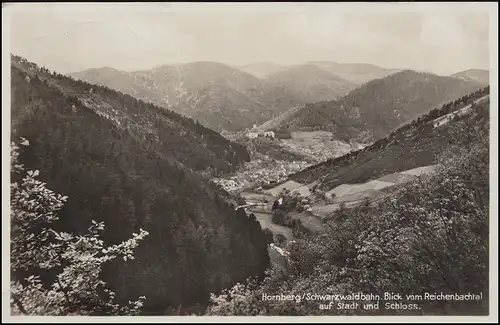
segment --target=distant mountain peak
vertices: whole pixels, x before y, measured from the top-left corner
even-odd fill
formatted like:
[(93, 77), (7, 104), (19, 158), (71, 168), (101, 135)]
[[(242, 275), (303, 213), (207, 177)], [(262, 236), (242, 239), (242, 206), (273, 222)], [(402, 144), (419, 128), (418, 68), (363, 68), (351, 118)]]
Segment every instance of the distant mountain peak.
[(476, 81), (484, 85), (488, 85), (490, 81), (489, 80), (489, 70), (483, 69), (477, 69), (471, 68), (451, 75), (451, 77), (458, 78), (464, 80)]
[(227, 130), (236, 131), (250, 126), (255, 123), (260, 124), (292, 106), (304, 103), (299, 97), (285, 89), (280, 89), (273, 85), (265, 82), (250, 74), (221, 63), (209, 61), (198, 61), (174, 66), (170, 65), (164, 65), (148, 70), (136, 71), (126, 75), (105, 69), (99, 70), (88, 70), (73, 74), (77, 77), (92, 83), (101, 84), (163, 107), (170, 109), (199, 121), (204, 125), (217, 131)]
[(483, 73), (484, 72), (489, 72), (489, 70), (487, 69), (469, 68), (471, 69), (464, 70), (454, 74), (453, 75), (464, 73), (475, 72), (473, 73), (479, 72)]

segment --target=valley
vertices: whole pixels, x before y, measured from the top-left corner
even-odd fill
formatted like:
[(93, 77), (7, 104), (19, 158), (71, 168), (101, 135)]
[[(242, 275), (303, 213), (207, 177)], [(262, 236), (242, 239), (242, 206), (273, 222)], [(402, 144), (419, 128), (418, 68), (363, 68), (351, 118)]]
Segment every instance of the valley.
[(107, 67), (92, 69), (70, 73), (69, 77), (108, 87), (184, 115), (218, 132), (235, 132), (243, 130), (255, 124), (259, 125), (279, 116), (291, 108), (316, 102), (337, 100), (364, 83), (376, 79), (386, 77), (398, 71), (370, 65), (358, 64), (342, 64), (334, 62), (312, 62), (298, 65), (282, 66), (269, 63), (265, 63), (243, 66), (231, 66), (211, 61), (201, 61), (186, 64), (164, 65), (147, 70), (133, 71), (123, 71)]
[[(100, 276), (112, 289), (119, 304), (141, 296), (148, 296), (142, 310), (149, 315), (162, 315), (168, 307), (184, 305), (193, 306), (207, 301), (209, 293), (229, 286), (235, 281), (242, 281), (248, 277), (261, 274), (270, 266), (266, 239), (258, 222), (240, 211), (235, 211), (229, 194), (208, 180), (208, 176), (235, 171), (251, 158), (246, 148), (183, 116), (104, 87), (75, 80), (48, 70), (17, 56), (11, 56), (11, 70), (12, 82), (11, 92), (12, 140), (27, 139), (30, 146), (22, 147), (19, 157), (25, 168), (37, 171), (37, 175), (56, 193), (62, 193), (68, 198), (54, 225), (60, 231), (83, 234), (94, 221), (106, 224), (101, 239), (108, 245), (118, 244), (143, 229), (149, 233), (131, 259), (124, 264), (114, 261), (103, 268)], [(83, 311), (94, 306), (83, 297), (80, 304)], [(39, 215), (52, 200), (40, 200)], [(13, 274), (22, 278), (22, 269)], [(21, 205), (21, 213), (30, 208)], [(17, 247), (27, 247), (23, 241)]]
[(117, 317), (130, 323), (153, 319), (189, 323), (245, 321), (298, 323), (317, 316), (333, 324), (339, 318), (356, 322), (358, 317), (399, 317), (403, 323), (414, 317), (437, 323), (464, 317), (471, 322), (498, 322), (495, 253), (497, 208), (496, 198), (497, 159), (495, 147), (497, 100), (497, 52), (494, 48), (498, 7), (487, 3), (438, 5), (405, 3), (222, 3), (119, 3), (71, 4), (8, 3), (2, 7), (4, 47), (4, 114), (8, 120), (3, 149), (10, 149), (10, 157), (4, 156), (4, 251), (3, 321), (17, 323), (36, 318), (41, 324), (55, 318), (91, 322)]
[(260, 139), (248, 139), (245, 133), (230, 138), (247, 148), (250, 152), (251, 161), (246, 163), (235, 172), (220, 178), (211, 179), (229, 192), (236, 192), (258, 186), (267, 186), (273, 183), (278, 183), (286, 179), (289, 175), (326, 160), (344, 155), (354, 150), (358, 150), (365, 146), (354, 142), (350, 144), (343, 141), (336, 140), (332, 132), (318, 131), (310, 132), (291, 132), (290, 138)]
[[(26, 168), (34, 169), (51, 188), (70, 197), (55, 225), (64, 231), (80, 233), (96, 218), (110, 226), (102, 233), (105, 243), (117, 243), (145, 228), (149, 234), (136, 252), (136, 261), (126, 261), (125, 267), (113, 262), (101, 272), (121, 303), (141, 294), (149, 297), (143, 307), (143, 314), (186, 313), (193, 308), (203, 313), (222, 313), (213, 306), (235, 303), (222, 294), (214, 304), (213, 295), (255, 278), (258, 284), (241, 294), (249, 299), (263, 291), (286, 292), (308, 289), (365, 290), (365, 282), (376, 283), (375, 291), (385, 290), (386, 283), (400, 283), (390, 275), (413, 260), (428, 266), (426, 253), (414, 256), (428, 241), (444, 246), (444, 251), (461, 244), (442, 235), (444, 228), (475, 215), (473, 230), (456, 235), (480, 241), (483, 236), (485, 196), (485, 133), (489, 126), (490, 88), (480, 86), (485, 74), (473, 70), (449, 78), (401, 69), (396, 71), (369, 66), (343, 67), (325, 62), (291, 67), (266, 65), (254, 68), (258, 77), (221, 64), (202, 62), (128, 73), (112, 69), (96, 69), (68, 77), (46, 69), (17, 56), (12, 56), (12, 137), (30, 140), (19, 156)], [(301, 306), (283, 306), (288, 313), (305, 314)], [(377, 282), (382, 273), (385, 278), (382, 285)], [(402, 274), (414, 274), (411, 267)], [(335, 70), (344, 77), (331, 76)], [(280, 308), (269, 313), (281, 314)]]
[[(390, 197), (401, 188), (418, 180), (430, 178), (444, 167), (434, 163), (440, 161), (431, 152), (445, 152), (454, 141), (448, 136), (450, 142), (433, 142), (431, 138), (442, 139), (445, 133), (449, 133), (462, 118), (468, 119), (472, 116), (481, 117), (488, 102), (489, 96), (486, 88), (442, 106), (440, 110), (434, 109), (429, 113), (391, 133), (390, 137), (384, 140), (385, 144), (378, 141), (367, 146), (354, 149), (345, 144), (345, 152), (332, 145), (332, 133), (322, 131), (310, 132), (292, 132), (290, 139), (280, 140), (284, 148), (313, 156), (320, 151), (327, 152), (331, 150), (331, 156), (324, 159), (318, 159), (318, 164), (310, 166), (296, 173), (292, 172), (286, 176), (282, 175), (271, 183), (267, 182), (248, 182), (243, 190), (233, 188), (233, 193), (238, 193), (245, 202), (243, 206), (248, 213), (253, 213), (264, 229), (269, 229), (274, 235), (279, 234), (286, 239), (285, 244), (297, 239), (292, 228), (272, 222), (272, 206), (274, 201), (283, 196), (284, 191), (288, 190), (298, 196), (298, 200), (305, 200), (309, 202), (306, 209), (302, 211), (289, 211), (288, 216), (292, 219), (298, 219), (310, 233), (322, 233), (326, 222), (340, 210), (357, 208), (368, 202), (373, 205)], [(313, 172), (311, 177), (298, 176), (319, 168), (323, 165), (346, 159), (351, 156), (347, 169), (329, 167), (327, 174)], [(391, 164), (385, 165), (382, 172), (377, 172), (378, 159), (385, 156), (387, 150), (396, 153), (395, 148), (400, 151), (397, 159), (390, 160)], [(349, 176), (357, 168), (370, 168), (372, 177), (353, 178)], [(423, 127), (428, 130), (425, 136), (420, 131)], [(420, 153), (419, 160), (409, 157)], [(362, 158), (365, 153), (373, 158)], [(322, 193), (318, 198), (317, 192)], [(238, 179), (237, 175), (232, 179)]]
[[(293, 212), (289, 214), (292, 219), (299, 219), (306, 228), (314, 233), (320, 233), (324, 230), (322, 221), (329, 218), (337, 211), (343, 208), (352, 208), (361, 205), (368, 198), (372, 203), (390, 195), (394, 191), (393, 187), (413, 181), (420, 177), (431, 176), (438, 167), (433, 165), (420, 167), (396, 173), (385, 175), (377, 179), (361, 184), (343, 184), (325, 193), (326, 200), (321, 200), (310, 205), (309, 211)], [(262, 228), (271, 230), (275, 234), (281, 234), (289, 241), (294, 240), (292, 229), (272, 222), (272, 203), (279, 198), (281, 193), (285, 189), (298, 193), (302, 199), (307, 199), (313, 202), (315, 201), (311, 191), (315, 183), (309, 184), (302, 184), (291, 181), (288, 181), (280, 185), (266, 190), (259, 189), (255, 191), (250, 190), (239, 193), (245, 201), (244, 207), (248, 213), (253, 213), (257, 218), (260, 223)]]

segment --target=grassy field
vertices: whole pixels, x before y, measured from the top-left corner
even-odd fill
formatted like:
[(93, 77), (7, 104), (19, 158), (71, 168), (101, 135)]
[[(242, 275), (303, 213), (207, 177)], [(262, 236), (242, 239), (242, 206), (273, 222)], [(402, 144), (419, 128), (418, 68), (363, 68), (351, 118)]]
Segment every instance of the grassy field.
[[(352, 207), (358, 205), (366, 198), (371, 199), (379, 198), (387, 194), (394, 186), (415, 180), (418, 177), (434, 172), (437, 166), (432, 165), (428, 166), (424, 166), (386, 175), (374, 180), (359, 184), (341, 184), (325, 194), (328, 198), (334, 193), (334, 197), (331, 204), (316, 204), (312, 206), (312, 212), (294, 213), (290, 215), (294, 218), (300, 219), (307, 228), (316, 231), (322, 230), (322, 225), (317, 217), (327, 216), (340, 208), (340, 204), (343, 203), (348, 207)], [(278, 192), (288, 184), (299, 187), (306, 187), (297, 182), (288, 182), (270, 190), (271, 193)]]
[[(314, 205), (312, 208), (312, 214), (318, 217), (322, 218), (326, 218), (331, 214), (337, 210), (340, 209), (340, 203), (335, 203), (337, 204), (322, 204)], [(346, 208), (354, 207), (362, 202), (362, 200), (358, 201), (347, 202), (346, 205), (345, 203)]]
[[(300, 220), (304, 227), (314, 232), (321, 232), (324, 230), (321, 218), (327, 218), (335, 211), (339, 209), (342, 203), (348, 208), (356, 206), (363, 202), (364, 199), (378, 199), (390, 193), (391, 189), (400, 184), (412, 181), (423, 175), (431, 173), (437, 168), (434, 164), (429, 166), (424, 166), (385, 175), (377, 179), (358, 184), (341, 184), (325, 194), (328, 197), (334, 196), (331, 204), (313, 204), (311, 212), (293, 212), (289, 213), (290, 218)], [(257, 206), (249, 207), (249, 210), (255, 214), (263, 229), (268, 228), (274, 233), (282, 233), (287, 239), (293, 237), (292, 232), (290, 228), (275, 224), (272, 221), (271, 207), (278, 194), (285, 188), (292, 190), (302, 189), (301, 194), (306, 197), (309, 196), (309, 185), (293, 181), (287, 181), (275, 187), (265, 191), (265, 194), (249, 192), (242, 192), (241, 195), (249, 204), (258, 202)]]
[[(274, 197), (277, 197), (282, 190), (287, 189), (291, 191), (297, 190), (300, 188), (302, 193), (303, 191), (304, 193), (304, 185), (294, 181), (288, 181), (275, 187), (267, 190), (265, 190), (265, 193), (270, 195)], [(306, 194), (309, 195), (309, 193)]]
[(382, 181), (378, 180), (373, 180), (368, 182), (360, 184), (343, 184), (337, 187), (326, 193), (326, 195), (331, 197), (333, 195), (337, 198), (342, 197), (348, 195), (352, 195), (361, 192), (381, 189), (395, 184), (391, 182)]
[(263, 202), (267, 201), (269, 202), (273, 202), (275, 198), (271, 195), (257, 193), (253, 192), (245, 191), (240, 193), (241, 197), (245, 199), (248, 202), (253, 202), (258, 201)]

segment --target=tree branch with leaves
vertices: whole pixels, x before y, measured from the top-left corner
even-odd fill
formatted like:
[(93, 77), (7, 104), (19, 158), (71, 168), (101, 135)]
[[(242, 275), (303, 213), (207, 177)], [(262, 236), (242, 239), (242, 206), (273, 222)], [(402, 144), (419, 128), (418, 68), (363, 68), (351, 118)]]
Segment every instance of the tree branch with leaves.
[[(68, 198), (46, 188), (46, 184), (37, 179), (40, 171), (26, 171), (23, 165), (18, 162), (20, 146), (12, 142), (11, 153), (12, 180), (11, 185), (11, 306), (13, 314), (40, 315), (138, 315), (145, 299), (144, 295), (124, 306), (115, 301), (115, 293), (108, 288), (106, 283), (99, 278), (103, 265), (116, 258), (134, 259), (134, 251), (149, 232), (142, 229), (131, 238), (117, 245), (106, 246), (100, 238), (104, 230), (104, 223), (93, 221), (86, 233), (79, 235), (54, 230), (53, 225), (58, 219), (58, 211), (62, 209)], [(42, 279), (41, 274), (56, 273), (54, 280)], [(20, 144), (23, 148), (29, 146), (29, 142), (22, 138)]]

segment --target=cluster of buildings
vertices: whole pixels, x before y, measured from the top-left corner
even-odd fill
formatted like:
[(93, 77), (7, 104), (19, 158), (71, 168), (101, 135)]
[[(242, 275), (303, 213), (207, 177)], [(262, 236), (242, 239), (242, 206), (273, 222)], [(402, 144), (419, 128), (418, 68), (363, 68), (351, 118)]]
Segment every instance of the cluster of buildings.
[(254, 124), (253, 128), (247, 133), (248, 138), (253, 139), (259, 137), (265, 137), (274, 139), (276, 136), (274, 131), (264, 131), (258, 130), (256, 125)]

